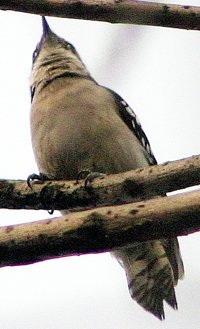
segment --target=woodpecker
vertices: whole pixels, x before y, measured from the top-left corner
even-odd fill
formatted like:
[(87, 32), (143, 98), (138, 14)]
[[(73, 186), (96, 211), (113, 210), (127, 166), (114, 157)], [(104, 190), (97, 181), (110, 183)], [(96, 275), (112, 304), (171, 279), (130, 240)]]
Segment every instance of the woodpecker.
[[(78, 172), (87, 168), (92, 172), (112, 174), (156, 164), (156, 160), (153, 154), (148, 140), (136, 115), (126, 102), (115, 92), (98, 84), (91, 76), (75, 48), (72, 44), (56, 35), (50, 28), (45, 18), (42, 16), (43, 34), (33, 54), (33, 61), (31, 77), (31, 131), (33, 150), (41, 177), (58, 180), (69, 179), (76, 179)], [(163, 302), (165, 301), (176, 310), (177, 305), (174, 287), (183, 276), (184, 270), (177, 239), (164, 239), (139, 243), (135, 243), (130, 246), (121, 248), (112, 252), (124, 269), (126, 274), (131, 297), (137, 301), (142, 307), (160, 319), (164, 319), (164, 313)]]

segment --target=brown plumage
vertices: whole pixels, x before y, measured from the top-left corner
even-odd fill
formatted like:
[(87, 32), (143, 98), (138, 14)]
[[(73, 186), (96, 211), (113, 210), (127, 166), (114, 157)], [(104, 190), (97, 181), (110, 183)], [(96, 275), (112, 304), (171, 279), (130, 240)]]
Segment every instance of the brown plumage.
[[(90, 75), (75, 49), (71, 44), (55, 35), (50, 29), (44, 17), (43, 19), (43, 36), (34, 53), (31, 80), (32, 103), (31, 114), (31, 131), (33, 148), (39, 171), (52, 179), (75, 179), (78, 172), (85, 169), (106, 174), (123, 172), (132, 169), (147, 166), (156, 163), (147, 138), (133, 111), (121, 97), (110, 90), (99, 85), (95, 81)], [(179, 250), (177, 239), (154, 241), (137, 244), (114, 251), (113, 253), (125, 270), (131, 295), (139, 304), (159, 318), (164, 319), (163, 300), (176, 309), (177, 305), (174, 288), (179, 278), (183, 277), (183, 266)]]

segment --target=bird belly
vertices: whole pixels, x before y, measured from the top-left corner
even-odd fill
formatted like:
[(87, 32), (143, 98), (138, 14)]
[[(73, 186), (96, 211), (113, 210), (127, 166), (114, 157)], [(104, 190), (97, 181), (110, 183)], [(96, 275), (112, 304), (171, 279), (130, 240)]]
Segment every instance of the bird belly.
[(75, 96), (70, 94), (62, 93), (62, 89), (59, 85), (58, 91), (52, 101), (48, 103), (45, 97), (37, 97), (37, 101), (33, 102), (31, 116), (31, 126), (33, 147), (36, 161), (40, 171), (53, 179), (75, 179), (78, 172), (85, 169), (106, 173), (117, 173), (148, 165), (140, 143), (118, 114), (109, 107), (106, 102), (102, 103), (96, 101), (97, 97), (93, 99), (90, 96), (90, 102), (86, 101), (87, 90), (82, 94), (78, 93), (79, 97), (78, 103)]

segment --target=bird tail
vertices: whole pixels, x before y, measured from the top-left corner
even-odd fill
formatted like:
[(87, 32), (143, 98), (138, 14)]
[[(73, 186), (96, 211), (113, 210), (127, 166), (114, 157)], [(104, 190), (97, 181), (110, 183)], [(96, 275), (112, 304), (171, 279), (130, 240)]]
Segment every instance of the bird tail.
[[(114, 252), (113, 253), (126, 272), (129, 290), (131, 297), (137, 301), (142, 307), (153, 314), (161, 320), (165, 318), (163, 303), (165, 300), (172, 308), (177, 309), (177, 303), (174, 288), (174, 286), (177, 282), (178, 278), (181, 278), (183, 274), (183, 266), (178, 246), (177, 239), (169, 240), (158, 240), (142, 243), (137, 243), (125, 248), (120, 249)], [(173, 262), (171, 265), (170, 261), (170, 257)]]

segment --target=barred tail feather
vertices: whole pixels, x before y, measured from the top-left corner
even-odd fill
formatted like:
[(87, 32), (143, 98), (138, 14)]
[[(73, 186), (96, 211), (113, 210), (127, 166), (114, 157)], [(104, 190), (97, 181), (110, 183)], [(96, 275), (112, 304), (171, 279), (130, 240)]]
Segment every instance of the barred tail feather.
[(175, 286), (178, 282), (178, 279), (183, 279), (184, 277), (184, 268), (179, 246), (178, 241), (177, 239), (164, 239), (166, 240), (162, 240), (162, 245), (163, 245), (167, 256), (169, 260), (172, 267), (175, 281)]
[(130, 247), (120, 249), (114, 252), (113, 253), (125, 270), (131, 297), (137, 301), (145, 309), (153, 314), (161, 320), (165, 318), (163, 303), (165, 300), (172, 308), (177, 309), (177, 303), (174, 289), (175, 281), (172, 267), (165, 251), (162, 241), (157, 240), (148, 242), (135, 244)]

